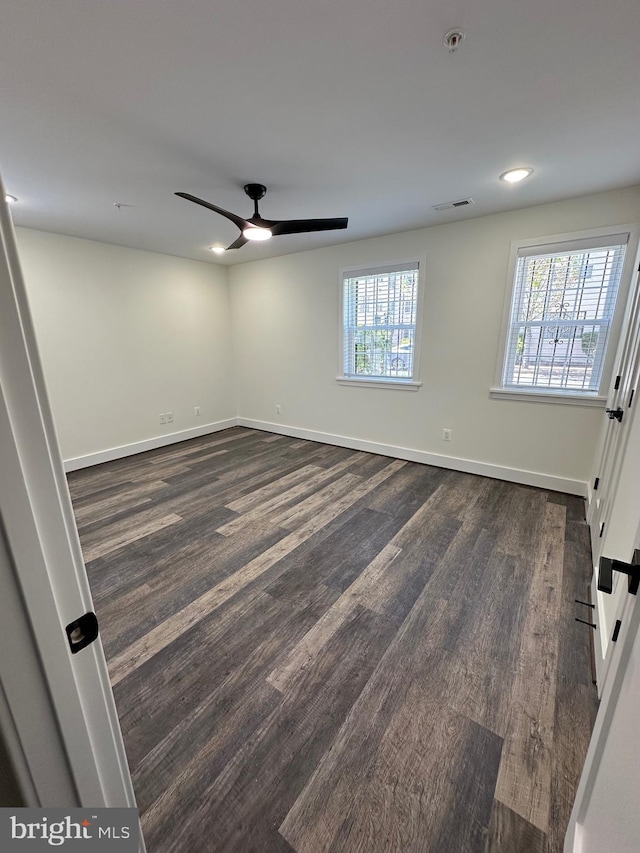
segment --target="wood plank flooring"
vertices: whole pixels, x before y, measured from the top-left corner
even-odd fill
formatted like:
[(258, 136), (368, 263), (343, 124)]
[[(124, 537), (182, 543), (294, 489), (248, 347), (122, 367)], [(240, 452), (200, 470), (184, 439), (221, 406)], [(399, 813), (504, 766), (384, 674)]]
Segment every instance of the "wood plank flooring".
[(70, 488), (149, 852), (258, 853), (559, 853), (598, 705), (589, 662), (589, 628), (576, 622), (574, 598), (586, 597), (590, 570), (589, 539), (582, 500), (537, 489), (242, 428), (233, 429), (70, 474)]

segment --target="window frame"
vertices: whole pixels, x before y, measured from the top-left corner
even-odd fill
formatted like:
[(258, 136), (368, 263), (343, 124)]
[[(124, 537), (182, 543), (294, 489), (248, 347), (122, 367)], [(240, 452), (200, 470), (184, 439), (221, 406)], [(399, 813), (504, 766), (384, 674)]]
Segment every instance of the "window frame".
[[(495, 377), (493, 386), (489, 390), (490, 397), (497, 399), (605, 408), (607, 399), (624, 315), (627, 309), (628, 296), (634, 270), (637, 262), (640, 224), (624, 224), (518, 240), (511, 242)], [(515, 295), (518, 254), (520, 250), (549, 247), (551, 255), (557, 244), (565, 243), (569, 246), (581, 240), (604, 239), (618, 235), (627, 235), (627, 247), (603, 365), (600, 385), (597, 391), (557, 389), (547, 387), (533, 388), (529, 386), (506, 386), (502, 383), (508, 358), (507, 348), (509, 340), (512, 306)]]
[[(420, 360), (423, 323), (424, 282), (426, 262), (426, 256), (412, 254), (405, 258), (393, 260), (381, 260), (374, 263), (345, 266), (340, 268), (338, 284), (339, 293), (338, 308), (338, 374), (335, 379), (339, 385), (410, 391), (418, 391), (422, 384), (420, 380)], [(353, 277), (353, 273), (377, 273), (393, 266), (402, 266), (408, 269), (417, 267), (418, 273), (413, 360), (413, 374), (411, 378), (380, 377), (366, 377), (345, 374), (344, 351), (345, 326), (344, 319), (345, 278)]]

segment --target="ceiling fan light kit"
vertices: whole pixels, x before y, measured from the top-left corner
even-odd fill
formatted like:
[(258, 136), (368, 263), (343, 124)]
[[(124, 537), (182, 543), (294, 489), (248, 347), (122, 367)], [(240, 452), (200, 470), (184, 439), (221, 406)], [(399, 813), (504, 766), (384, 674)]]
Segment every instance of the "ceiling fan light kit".
[(248, 240), (259, 241), (265, 241), (269, 239), (273, 236), (270, 229), (261, 227), (257, 227), (252, 225), (244, 229), (242, 233)]
[[(175, 195), (202, 206), (225, 217), (234, 223), (239, 229), (241, 233), (239, 237), (223, 251), (239, 248), (249, 241), (264, 241), (276, 236), (342, 229), (346, 229), (348, 224), (348, 217), (319, 219), (285, 220), (268, 220), (261, 217), (258, 208), (258, 201), (263, 198), (267, 191), (265, 185), (252, 183), (244, 185), (244, 190), (247, 195), (254, 203), (254, 213), (248, 220), (235, 214), (188, 193), (178, 192)], [(211, 249), (216, 252), (217, 247)]]

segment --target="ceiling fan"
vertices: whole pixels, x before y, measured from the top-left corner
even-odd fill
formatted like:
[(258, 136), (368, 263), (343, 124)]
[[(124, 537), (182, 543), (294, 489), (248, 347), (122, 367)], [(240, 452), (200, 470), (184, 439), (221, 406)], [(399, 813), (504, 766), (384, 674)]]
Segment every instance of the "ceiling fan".
[(240, 229), (241, 234), (232, 244), (228, 246), (227, 250), (240, 248), (249, 240), (259, 241), (268, 239), (273, 236), (333, 230), (346, 228), (348, 224), (348, 217), (334, 218), (291, 220), (268, 220), (261, 217), (258, 210), (258, 201), (263, 198), (267, 190), (263, 184), (250, 183), (244, 186), (244, 190), (247, 195), (254, 203), (254, 213), (251, 218), (245, 219), (237, 215), (190, 194), (181, 192), (174, 193), (178, 196), (207, 208), (225, 217), (234, 223)]

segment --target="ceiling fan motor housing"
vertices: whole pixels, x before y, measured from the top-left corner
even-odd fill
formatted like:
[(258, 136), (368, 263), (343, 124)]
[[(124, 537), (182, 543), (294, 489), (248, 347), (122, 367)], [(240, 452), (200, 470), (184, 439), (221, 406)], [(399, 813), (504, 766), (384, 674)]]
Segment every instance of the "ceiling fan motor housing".
[(251, 200), (257, 201), (263, 198), (267, 190), (265, 185), (254, 183), (249, 183), (244, 186), (244, 190)]

